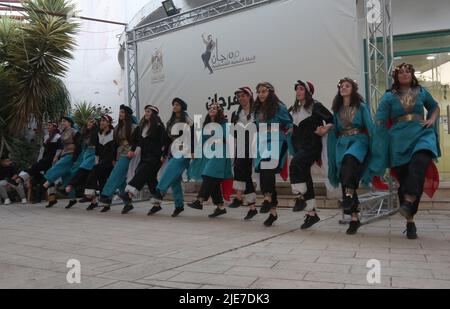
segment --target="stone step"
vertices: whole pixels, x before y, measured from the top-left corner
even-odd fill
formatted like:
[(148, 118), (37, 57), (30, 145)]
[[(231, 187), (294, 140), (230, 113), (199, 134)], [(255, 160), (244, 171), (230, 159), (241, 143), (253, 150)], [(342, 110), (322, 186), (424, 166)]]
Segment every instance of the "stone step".
[[(440, 188), (436, 193), (433, 199), (430, 199), (424, 195), (420, 208), (423, 210), (450, 210), (450, 183), (442, 183)], [(319, 209), (339, 209), (338, 198), (337, 196), (331, 197), (327, 197), (327, 190), (324, 182), (315, 182), (316, 204)], [(287, 182), (277, 182), (277, 188), (279, 203), (279, 207), (284, 208), (292, 208), (295, 204), (295, 197), (292, 193), (290, 184)], [(183, 184), (185, 195), (185, 201), (188, 202), (194, 200), (201, 184), (197, 183), (185, 183)], [(359, 189), (360, 196), (371, 191), (368, 189)], [(257, 203), (261, 204), (263, 200), (263, 196), (258, 194)], [(170, 192), (165, 199), (172, 202), (172, 197)], [(143, 200), (149, 197), (148, 193), (143, 192)]]

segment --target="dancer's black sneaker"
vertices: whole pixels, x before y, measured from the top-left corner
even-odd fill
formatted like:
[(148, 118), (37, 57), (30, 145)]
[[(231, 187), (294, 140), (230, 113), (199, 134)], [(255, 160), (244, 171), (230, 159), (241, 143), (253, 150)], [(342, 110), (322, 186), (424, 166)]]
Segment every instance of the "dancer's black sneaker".
[(218, 217), (227, 213), (226, 209), (220, 209), (218, 206), (213, 213), (214, 214), (209, 215), (209, 218), (214, 218)]
[(263, 214), (269, 213), (270, 211), (274, 206), (272, 203), (265, 200), (261, 206), (260, 213)]
[(175, 218), (179, 216), (179, 214), (181, 214), (184, 210), (184, 208), (175, 208), (174, 213), (173, 211), (172, 217)]
[(352, 221), (351, 220), (350, 225), (346, 233), (348, 234), (346, 235), (355, 235), (360, 227), (361, 227), (361, 223), (358, 219), (358, 221)]
[(302, 197), (298, 197), (296, 200), (295, 205), (293, 209), (293, 212), (299, 212), (304, 211), (307, 205), (305, 201)]
[(77, 200), (71, 200), (67, 206), (66, 205), (65, 209), (69, 209), (73, 207), (73, 206), (77, 204)]
[(230, 208), (238, 208), (242, 206), (243, 206), (243, 201), (236, 198), (234, 198), (232, 203), (229, 205), (227, 206)]
[(153, 207), (152, 207), (148, 214), (148, 216), (152, 216), (156, 214), (157, 213), (163, 209), (159, 206), (155, 206)]
[(86, 210), (89, 211), (95, 210), (94, 209), (99, 207), (99, 204), (97, 203), (91, 203), (87, 208)]
[(203, 208), (203, 207), (202, 203), (198, 200), (196, 200), (196, 201), (192, 203), (188, 203), (188, 205), (187, 203), (188, 207), (198, 210), (202, 210)]
[(278, 216), (275, 216), (271, 214), (270, 214), (269, 218), (264, 222), (264, 225), (267, 227), (271, 227), (276, 220), (277, 222)]
[(418, 238), (416, 225), (415, 224), (414, 222), (410, 223), (407, 223), (407, 228), (405, 232), (403, 232), (407, 234), (407, 238), (411, 240), (414, 240)]
[(105, 213), (111, 210), (111, 207), (109, 206), (104, 206), (101, 211), (101, 213)]
[(57, 200), (53, 201), (50, 201), (46, 207), (47, 208), (51, 208), (55, 206), (58, 202)]
[(133, 205), (130, 203), (131, 204), (127, 204), (123, 209), (121, 213), (121, 214), (125, 215), (123, 214), (128, 214), (130, 211), (134, 209)]
[(254, 210), (249, 210), (247, 216), (243, 219), (246, 221), (248, 221), (255, 217), (258, 213), (258, 210), (256, 209), (252, 209)]
[(311, 227), (317, 223), (320, 222), (320, 219), (318, 215), (312, 216), (308, 214), (305, 216), (305, 220), (304, 223), (301, 227), (302, 231), (303, 230), (307, 229)]

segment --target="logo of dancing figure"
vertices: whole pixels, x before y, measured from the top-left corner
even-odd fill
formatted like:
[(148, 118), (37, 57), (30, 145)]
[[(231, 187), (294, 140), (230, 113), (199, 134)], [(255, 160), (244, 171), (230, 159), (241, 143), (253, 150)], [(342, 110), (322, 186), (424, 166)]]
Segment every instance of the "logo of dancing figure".
[(163, 57), (162, 50), (161, 48), (157, 50), (156, 50), (152, 56), (151, 58), (152, 70), (154, 74), (161, 73), (163, 69)]
[(213, 74), (214, 72), (210, 64), (211, 57), (212, 53), (212, 50), (215, 48), (216, 44), (213, 40), (213, 39), (212, 35), (208, 35), (206, 38), (205, 34), (202, 34), (202, 38), (205, 45), (206, 45), (206, 49), (205, 53), (202, 54), (202, 59), (205, 66), (205, 69), (208, 68), (210, 72), (210, 74)]

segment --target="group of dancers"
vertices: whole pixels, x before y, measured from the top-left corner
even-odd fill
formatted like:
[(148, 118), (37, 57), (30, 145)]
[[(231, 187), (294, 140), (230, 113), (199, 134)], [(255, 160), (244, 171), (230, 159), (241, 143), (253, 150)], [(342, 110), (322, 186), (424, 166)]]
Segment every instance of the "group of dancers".
[[(63, 117), (60, 125), (50, 122), (38, 162), (28, 170), (16, 175), (14, 182), (6, 181), (7, 175), (0, 174), (0, 193), (5, 200), (4, 183), (19, 186), (23, 183), (31, 183), (34, 198), (40, 202), (46, 189), (49, 208), (56, 205), (56, 182), (61, 179), (70, 201), (66, 208), (72, 208), (77, 202), (75, 193), (83, 187), (86, 202), (90, 202), (89, 211), (102, 205), (101, 213), (111, 210), (112, 198), (117, 192), (125, 205), (121, 213), (126, 214), (133, 210), (133, 202), (146, 184), (152, 196), (149, 215), (154, 215), (162, 209), (162, 202), (171, 189), (175, 206), (172, 217), (177, 217), (184, 211), (183, 176), (186, 171), (191, 180), (201, 181), (201, 186), (195, 200), (186, 205), (199, 211), (210, 198), (216, 207), (210, 218), (226, 215), (228, 208), (237, 208), (247, 204), (248, 210), (245, 220), (250, 220), (260, 213), (270, 215), (263, 224), (269, 228), (278, 219), (276, 177), (282, 173), (290, 156), (289, 176), (295, 198), (294, 212), (307, 211), (302, 229), (308, 229), (319, 222), (311, 169), (315, 164), (322, 165), (322, 154), (327, 146), (329, 183), (342, 189), (342, 205), (344, 213), (352, 217), (347, 234), (355, 235), (360, 227), (358, 190), (361, 183), (369, 185), (376, 176), (385, 176), (388, 169), (399, 184), (400, 212), (408, 222), (406, 232), (409, 239), (417, 239), (417, 229), (414, 221), (422, 196), (437, 177), (434, 162), (440, 155), (437, 123), (440, 115), (439, 105), (425, 88), (421, 87), (415, 75), (414, 66), (403, 63), (393, 71), (394, 83), (380, 101), (374, 119), (358, 90), (358, 84), (350, 78), (340, 79), (331, 111), (314, 98), (316, 90), (312, 82), (300, 80), (295, 83), (295, 104), (289, 108), (278, 98), (274, 87), (268, 82), (257, 84), (255, 97), (250, 87), (237, 88), (235, 94), (240, 106), (228, 120), (223, 109), (218, 103), (210, 103), (203, 126), (213, 123), (223, 127), (224, 138), (215, 140), (213, 144), (226, 143), (226, 125), (230, 123), (244, 127), (254, 123), (257, 129), (267, 128), (267, 146), (278, 144), (277, 166), (264, 167), (271, 159), (260, 154), (271, 149), (260, 149), (255, 159), (250, 153), (251, 143), (246, 135), (245, 155), (233, 159), (226, 155), (209, 158), (195, 155), (179, 157), (172, 154), (172, 144), (182, 136), (173, 126), (181, 124), (190, 127), (192, 146), (195, 139), (193, 120), (188, 116), (188, 104), (178, 97), (172, 101), (172, 117), (165, 125), (159, 116), (159, 109), (151, 105), (146, 106), (143, 118), (137, 124), (131, 108), (121, 105), (118, 123), (114, 128), (112, 118), (108, 115), (90, 121), (78, 132), (71, 117)], [(224, 201), (224, 182), (231, 180), (235, 196), (228, 206)], [(253, 174), (259, 174), (259, 186), (264, 199), (258, 208)], [(202, 141), (206, 142), (213, 134), (204, 129)], [(138, 147), (140, 159), (137, 166), (130, 164), (136, 156)]]

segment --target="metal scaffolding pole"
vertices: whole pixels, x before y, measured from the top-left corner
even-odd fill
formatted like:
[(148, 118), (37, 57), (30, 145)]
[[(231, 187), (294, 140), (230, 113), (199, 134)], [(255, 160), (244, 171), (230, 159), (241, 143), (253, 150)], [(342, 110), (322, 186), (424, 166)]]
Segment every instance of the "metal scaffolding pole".
[(136, 114), (139, 119), (140, 115), (139, 96), (138, 85), (138, 79), (137, 56), (137, 43), (130, 37), (134, 34), (131, 32), (127, 32), (127, 42), (125, 43), (126, 49), (126, 76), (128, 89), (127, 96), (127, 101), (129, 106), (134, 109)]
[(393, 70), (394, 63), (393, 40), (392, 9), (391, 0), (365, 0), (365, 16), (367, 17), (366, 28), (366, 51), (367, 77), (369, 89), (368, 94), (367, 103), (371, 106), (372, 112), (376, 111), (378, 103), (385, 91), (391, 86), (392, 82), (391, 74)]
[[(366, 101), (371, 106), (372, 114), (376, 112), (380, 100), (386, 90), (391, 87), (394, 56), (393, 49), (393, 30), (391, 14), (391, 0), (365, 0), (366, 32), (366, 64), (368, 69), (366, 73), (369, 87), (369, 96)], [(376, 220), (387, 217), (398, 212), (398, 202), (395, 185), (392, 179), (388, 178), (389, 190), (384, 192), (374, 191), (364, 194), (359, 197), (360, 203), (360, 219), (363, 224), (367, 224)], [(340, 223), (345, 224), (349, 223), (350, 219), (343, 215), (342, 219)]]

